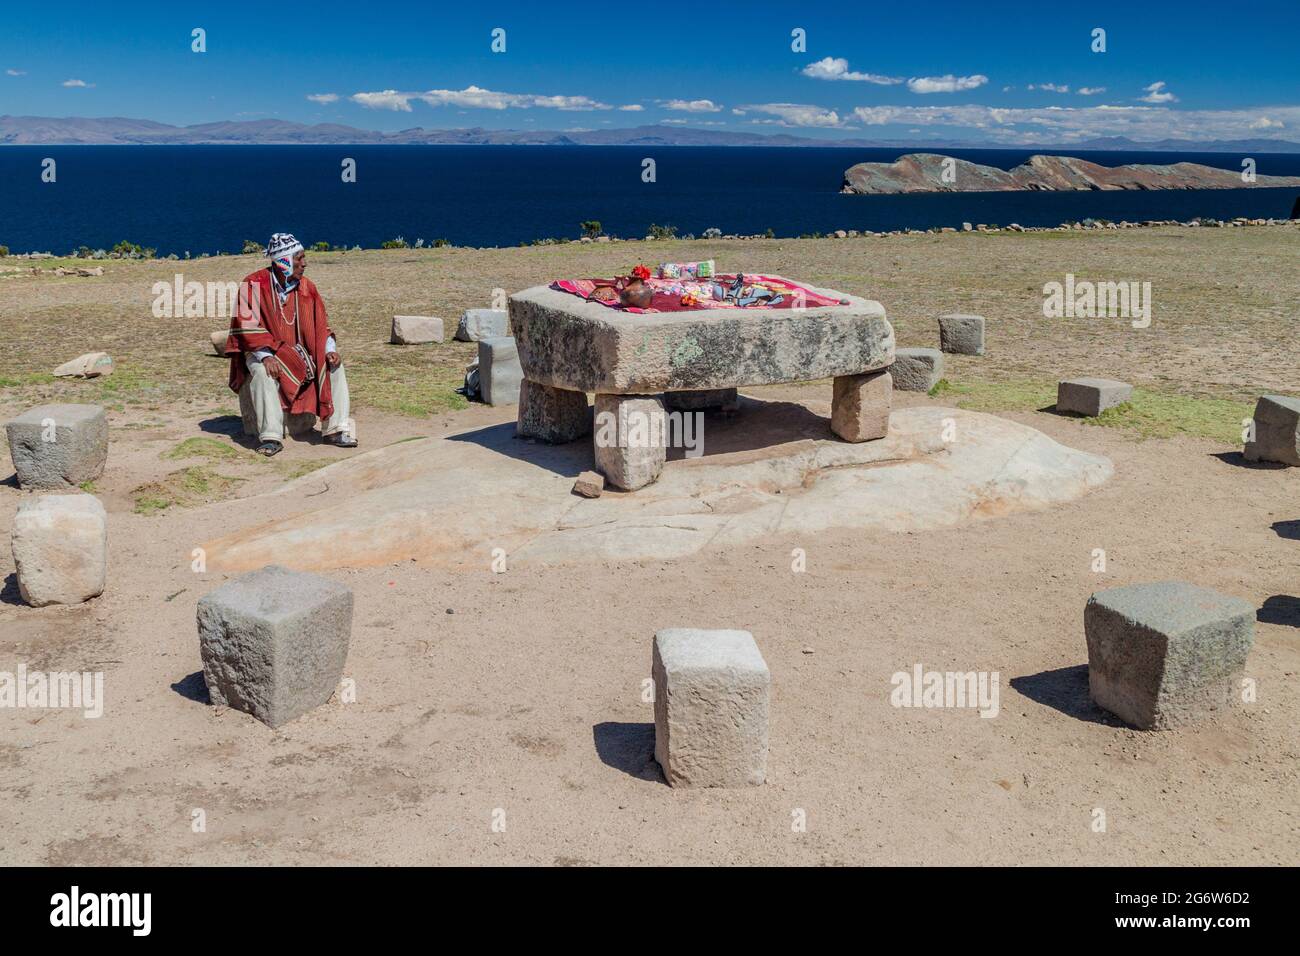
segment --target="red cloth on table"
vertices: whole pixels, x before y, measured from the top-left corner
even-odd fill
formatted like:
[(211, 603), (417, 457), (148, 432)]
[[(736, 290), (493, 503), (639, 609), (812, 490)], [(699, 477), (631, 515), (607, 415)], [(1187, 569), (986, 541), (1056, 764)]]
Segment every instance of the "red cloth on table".
[[(598, 285), (614, 285), (614, 279), (570, 279), (554, 281), (550, 287), (629, 313), (696, 311), (738, 309), (742, 308), (730, 302), (700, 297), (697, 304), (688, 306), (681, 305), (682, 292), (669, 292), (668, 289), (682, 286), (703, 285), (716, 281), (726, 289), (735, 279), (737, 274), (721, 274), (710, 280), (690, 280), (650, 278), (645, 281), (652, 291), (651, 307), (645, 309), (621, 306), (618, 301), (608, 302), (589, 298)], [(756, 274), (744, 274), (745, 284), (763, 286), (783, 295), (783, 301), (776, 305), (746, 305), (743, 310), (774, 310), (795, 308), (799, 292), (803, 297), (802, 305), (809, 308), (843, 304), (840, 299), (822, 295), (788, 280)]]

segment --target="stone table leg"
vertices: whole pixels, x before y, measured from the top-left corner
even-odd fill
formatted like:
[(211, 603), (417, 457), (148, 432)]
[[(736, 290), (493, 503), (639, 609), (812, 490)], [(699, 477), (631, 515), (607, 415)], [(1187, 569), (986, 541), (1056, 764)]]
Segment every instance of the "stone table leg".
[(883, 438), (887, 435), (892, 401), (892, 378), (887, 369), (858, 375), (834, 377), (831, 427), (836, 435), (848, 442), (860, 442)]
[(667, 420), (663, 402), (658, 396), (597, 394), (595, 405), (594, 454), (596, 467), (612, 485), (624, 490), (636, 490), (658, 479), (666, 460)]
[(548, 386), (524, 379), (520, 387), (516, 436), (526, 438), (532, 438), (552, 444), (567, 443), (591, 432), (591, 415), (585, 393)]

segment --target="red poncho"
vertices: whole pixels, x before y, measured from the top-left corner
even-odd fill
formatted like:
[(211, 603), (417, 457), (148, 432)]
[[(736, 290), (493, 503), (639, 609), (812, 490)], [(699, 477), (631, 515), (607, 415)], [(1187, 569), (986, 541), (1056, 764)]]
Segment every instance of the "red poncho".
[(237, 306), (224, 352), (231, 357), (230, 388), (238, 393), (249, 376), (244, 355), (259, 349), (275, 350), (301, 344), (311, 356), (317, 370), (316, 379), (301, 390), (290, 405), (281, 395), (282, 406), (290, 413), (311, 413), (324, 420), (334, 412), (325, 346), (332, 333), (323, 301), (313, 282), (304, 276), (282, 305), (270, 269), (262, 269), (246, 277), (241, 284)]

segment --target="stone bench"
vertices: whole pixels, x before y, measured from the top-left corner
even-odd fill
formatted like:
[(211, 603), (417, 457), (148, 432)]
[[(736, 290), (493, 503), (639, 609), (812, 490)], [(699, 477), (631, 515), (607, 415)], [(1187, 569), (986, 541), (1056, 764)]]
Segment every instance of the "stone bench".
[(985, 320), (982, 316), (958, 313), (948, 313), (938, 317), (941, 351), (950, 353), (982, 356), (985, 351)]
[[(887, 420), (888, 410), (879, 406), (887, 388), (868, 374), (886, 369), (894, 360), (894, 332), (880, 303), (823, 289), (813, 289), (845, 304), (802, 309), (696, 310), (639, 314), (625, 312), (541, 285), (510, 296), (509, 313), (524, 378), (530, 384), (521, 394), (517, 435), (560, 443), (585, 436), (588, 423), (571, 414), (566, 428), (547, 419), (547, 409), (567, 409), (574, 403), (554, 399), (549, 392), (567, 392), (596, 395), (595, 444), (601, 444), (601, 411), (610, 412), (609, 422), (658, 421), (666, 393), (675, 407), (727, 405), (729, 391), (741, 387), (834, 378), (832, 426), (843, 439), (856, 442), (884, 436), (878, 422)], [(656, 479), (666, 454), (625, 444), (620, 440), (596, 452), (598, 466), (613, 484), (630, 491)], [(620, 413), (621, 404), (636, 402), (636, 416)], [(642, 484), (620, 485), (619, 476)], [(695, 400), (684, 393), (706, 393)]]
[(443, 342), (445, 335), (444, 323), (440, 317), (425, 316), (393, 315), (390, 333), (390, 343), (400, 345), (439, 343)]
[(762, 784), (766, 776), (770, 687), (770, 672), (750, 632), (738, 630), (704, 630), (677, 628), (658, 631), (653, 639), (652, 674), (654, 684), (655, 756), (669, 785), (681, 787), (739, 787)]
[(1059, 381), (1056, 408), (1056, 412), (1082, 415), (1088, 417), (1096, 417), (1109, 408), (1118, 406), (1131, 399), (1133, 390), (1131, 385), (1120, 381), (1089, 377)]
[(274, 729), (328, 701), (337, 688), (348, 653), (353, 614), (353, 596), (350, 588), (323, 577), (271, 565), (233, 579), (198, 601), (197, 620), (204, 676), (212, 703), (248, 713)]
[(7, 423), (6, 430), (10, 453), (20, 486), (24, 488), (49, 489), (75, 488), (102, 475), (108, 451), (108, 428), (105, 410), (100, 406), (84, 404), (52, 404), (33, 408)]
[(1138, 729), (1162, 729), (1199, 719), (1229, 706), (1240, 692), (1239, 684), (1252, 643), (1256, 608), (1245, 601), (1181, 582), (1162, 582), (1113, 588), (1093, 594), (1086, 605), (1084, 619), (1088, 651), (1090, 695), (1097, 704)]
[(894, 364), (890, 368), (893, 388), (901, 391), (928, 392), (936, 386), (943, 377), (944, 364), (942, 351), (934, 348), (916, 347), (896, 348)]

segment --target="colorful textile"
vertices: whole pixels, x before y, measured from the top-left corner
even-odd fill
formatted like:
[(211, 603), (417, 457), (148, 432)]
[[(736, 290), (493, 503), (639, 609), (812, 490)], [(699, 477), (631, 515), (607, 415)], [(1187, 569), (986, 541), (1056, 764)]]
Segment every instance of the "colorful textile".
[[(597, 286), (614, 284), (615, 280), (597, 279), (555, 280), (550, 287), (606, 306), (616, 310), (635, 314), (651, 312), (671, 312), (697, 310), (750, 309), (787, 309), (801, 307), (811, 308), (846, 304), (838, 299), (825, 296), (785, 279), (753, 274), (721, 274), (712, 281), (690, 281), (656, 278), (646, 280), (652, 291), (652, 305), (648, 308), (624, 308), (617, 301), (605, 302), (590, 296)], [(738, 295), (729, 299), (718, 295), (720, 290), (724, 296), (735, 288)], [(771, 303), (765, 301), (770, 295)]]
[(656, 273), (659, 278), (672, 279), (683, 279), (712, 278), (715, 274), (715, 264), (713, 259), (694, 262), (674, 263), (663, 263), (658, 266)]

